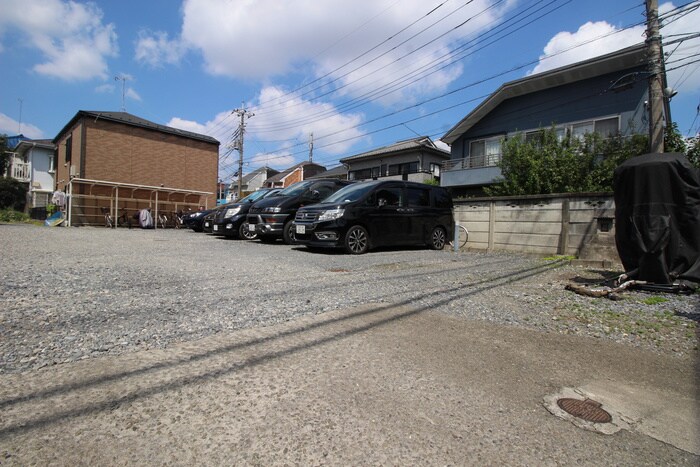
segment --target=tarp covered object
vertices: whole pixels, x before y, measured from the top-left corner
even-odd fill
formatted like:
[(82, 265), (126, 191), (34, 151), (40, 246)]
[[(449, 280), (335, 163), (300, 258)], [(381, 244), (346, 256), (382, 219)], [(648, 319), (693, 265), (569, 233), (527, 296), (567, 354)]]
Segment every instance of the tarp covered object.
[(684, 155), (679, 153), (653, 153), (631, 158), (615, 169), (613, 182), (615, 205), (616, 233), (615, 237), (618, 253), (627, 274), (635, 279), (660, 284), (670, 284), (680, 279), (700, 283), (700, 173), (692, 166)]

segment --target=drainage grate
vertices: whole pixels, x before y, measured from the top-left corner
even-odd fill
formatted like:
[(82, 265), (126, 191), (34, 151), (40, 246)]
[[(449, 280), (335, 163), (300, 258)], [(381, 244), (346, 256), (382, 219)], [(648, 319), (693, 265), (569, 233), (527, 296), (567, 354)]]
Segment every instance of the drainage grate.
[(606, 411), (601, 408), (601, 404), (593, 400), (589, 399), (582, 400), (570, 398), (562, 398), (557, 400), (557, 404), (561, 409), (574, 416), (590, 422), (599, 423), (610, 423), (612, 419), (611, 415)]

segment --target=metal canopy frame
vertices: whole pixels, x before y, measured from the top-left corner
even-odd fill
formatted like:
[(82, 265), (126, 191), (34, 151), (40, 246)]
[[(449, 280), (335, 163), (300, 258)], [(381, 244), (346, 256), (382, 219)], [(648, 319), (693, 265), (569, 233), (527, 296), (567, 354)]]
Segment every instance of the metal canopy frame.
[[(158, 214), (159, 194), (167, 194), (166, 200), (170, 202), (170, 196), (174, 194), (184, 195), (184, 202), (186, 202), (188, 196), (197, 196), (198, 198), (205, 196), (204, 206), (207, 208), (208, 202), (206, 196), (215, 194), (211, 192), (191, 190), (160, 186), (152, 186), (91, 179), (86, 179), (74, 177), (70, 179), (68, 186), (67, 225), (71, 227), (72, 215), (73, 184), (90, 185), (90, 195), (92, 195), (92, 190), (95, 186), (112, 187), (112, 198), (110, 201), (110, 212), (113, 213), (115, 219), (118, 218), (119, 189), (131, 190), (132, 198), (135, 190), (150, 191), (149, 204), (155, 200), (155, 219), (158, 219)], [(158, 222), (154, 222), (154, 228), (158, 228), (157, 226)]]

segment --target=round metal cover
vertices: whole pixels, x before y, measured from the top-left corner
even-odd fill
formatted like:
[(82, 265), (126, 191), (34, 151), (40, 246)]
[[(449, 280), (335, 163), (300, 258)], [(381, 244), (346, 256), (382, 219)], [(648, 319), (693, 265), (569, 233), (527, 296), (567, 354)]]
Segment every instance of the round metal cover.
[(601, 408), (601, 404), (595, 401), (588, 399), (582, 400), (570, 398), (562, 398), (557, 400), (557, 405), (563, 410), (576, 417), (588, 421), (596, 423), (610, 423), (612, 419), (611, 415), (606, 411)]

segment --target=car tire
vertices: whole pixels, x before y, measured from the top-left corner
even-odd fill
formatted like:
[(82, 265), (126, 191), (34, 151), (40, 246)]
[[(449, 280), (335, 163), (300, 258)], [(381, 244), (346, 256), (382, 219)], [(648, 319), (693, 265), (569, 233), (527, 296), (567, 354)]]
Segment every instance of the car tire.
[(446, 233), (445, 229), (442, 227), (436, 226), (432, 231), (430, 235), (429, 247), (434, 250), (443, 250), (447, 242)]
[(369, 249), (369, 236), (367, 231), (364, 227), (357, 225), (350, 227), (346, 233), (344, 241), (345, 249), (348, 253), (357, 255), (366, 253)]
[(295, 228), (293, 224), (293, 220), (289, 220), (284, 226), (283, 231), (283, 239), (285, 244), (290, 245), (295, 244)]
[(238, 230), (239, 236), (240, 239), (251, 240), (255, 239), (257, 237), (257, 233), (255, 232), (251, 232), (249, 229), (249, 223), (247, 222), (242, 222)]

